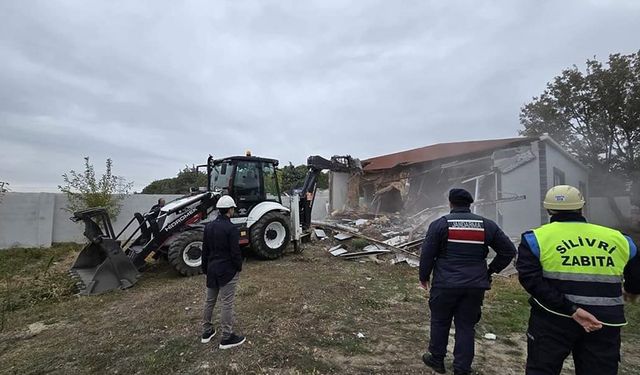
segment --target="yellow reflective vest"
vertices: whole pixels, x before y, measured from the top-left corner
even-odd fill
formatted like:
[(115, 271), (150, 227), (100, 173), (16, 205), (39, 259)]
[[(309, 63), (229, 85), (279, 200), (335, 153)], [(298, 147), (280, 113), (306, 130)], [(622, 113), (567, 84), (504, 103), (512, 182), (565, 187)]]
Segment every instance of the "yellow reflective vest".
[[(551, 281), (568, 300), (592, 313), (602, 321), (610, 325), (626, 325), (623, 308), (622, 286), (624, 269), (631, 256), (630, 242), (622, 233), (613, 229), (584, 222), (552, 222), (533, 231), (534, 241), (528, 241), (532, 251), (539, 259), (543, 269), (543, 277)], [(536, 300), (545, 310), (552, 311)]]

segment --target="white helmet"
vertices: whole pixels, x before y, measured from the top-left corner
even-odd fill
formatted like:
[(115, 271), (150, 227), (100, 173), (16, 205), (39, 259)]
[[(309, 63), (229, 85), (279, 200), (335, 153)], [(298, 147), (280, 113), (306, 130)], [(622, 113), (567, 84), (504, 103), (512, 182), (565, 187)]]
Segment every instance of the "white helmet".
[(224, 196), (223, 196), (218, 200), (216, 204), (216, 208), (220, 209), (233, 208), (237, 207), (235, 203), (235, 202), (231, 196), (226, 195)]
[(558, 185), (549, 189), (544, 200), (543, 205), (546, 209), (562, 211), (565, 210), (577, 210), (582, 209), (585, 204), (585, 200), (581, 192), (575, 187), (568, 185)]

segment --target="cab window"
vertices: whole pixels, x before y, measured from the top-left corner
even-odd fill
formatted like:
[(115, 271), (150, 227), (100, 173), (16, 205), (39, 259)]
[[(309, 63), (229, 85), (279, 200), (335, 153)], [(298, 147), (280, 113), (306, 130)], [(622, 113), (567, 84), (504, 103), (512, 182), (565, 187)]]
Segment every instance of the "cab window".
[(262, 167), (261, 163), (241, 161), (237, 163), (236, 170), (236, 174), (234, 180), (234, 186), (235, 194), (239, 201), (260, 201), (265, 200), (265, 195), (263, 187), (260, 182), (261, 167)]

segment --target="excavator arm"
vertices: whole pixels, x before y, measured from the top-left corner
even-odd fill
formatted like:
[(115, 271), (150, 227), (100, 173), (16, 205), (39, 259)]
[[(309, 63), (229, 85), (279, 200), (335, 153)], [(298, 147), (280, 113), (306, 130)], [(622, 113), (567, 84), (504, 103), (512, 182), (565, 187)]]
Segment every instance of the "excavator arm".
[(361, 173), (362, 169), (360, 161), (348, 155), (344, 156), (334, 156), (329, 160), (317, 155), (308, 157), (307, 161), (308, 171), (302, 188), (299, 193), (300, 199), (300, 207), (299, 207), (301, 223), (303, 230), (307, 230), (311, 224), (311, 216), (317, 188), (318, 177), (323, 170), (328, 170), (336, 172)]

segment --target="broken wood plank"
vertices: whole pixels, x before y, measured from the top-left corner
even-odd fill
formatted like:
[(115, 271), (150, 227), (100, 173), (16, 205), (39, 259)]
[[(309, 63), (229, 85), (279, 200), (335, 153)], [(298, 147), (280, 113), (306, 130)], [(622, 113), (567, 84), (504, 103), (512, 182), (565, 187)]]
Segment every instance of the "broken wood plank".
[(377, 255), (391, 252), (391, 250), (383, 249), (379, 249), (379, 248), (375, 250), (359, 251), (361, 252), (346, 253), (339, 255), (341, 258), (350, 259), (369, 256), (373, 255)]

